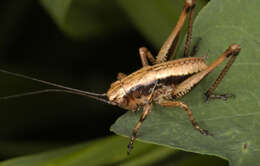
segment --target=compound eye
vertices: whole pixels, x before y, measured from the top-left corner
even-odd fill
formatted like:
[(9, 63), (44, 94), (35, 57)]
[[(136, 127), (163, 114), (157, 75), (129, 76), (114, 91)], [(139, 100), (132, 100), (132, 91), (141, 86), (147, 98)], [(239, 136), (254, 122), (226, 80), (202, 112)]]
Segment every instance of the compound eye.
[(120, 101), (118, 102), (119, 106), (123, 107), (127, 106), (128, 103), (127, 98), (124, 97), (119, 100), (116, 101)]

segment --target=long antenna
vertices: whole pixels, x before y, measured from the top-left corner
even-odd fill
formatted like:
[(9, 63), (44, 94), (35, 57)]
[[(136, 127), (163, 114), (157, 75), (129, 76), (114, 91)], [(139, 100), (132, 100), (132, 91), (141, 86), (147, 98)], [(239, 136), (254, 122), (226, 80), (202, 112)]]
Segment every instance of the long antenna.
[(21, 74), (10, 72), (6, 70), (0, 69), (0, 72), (6, 74), (29, 80), (30, 80), (48, 85), (49, 85), (62, 89), (49, 89), (41, 90), (30, 92), (19, 94), (4, 97), (0, 97), (0, 99), (7, 99), (14, 98), (31, 95), (43, 93), (54, 92), (62, 92), (67, 93), (76, 94), (89, 97), (103, 102), (108, 104), (115, 105), (117, 105), (116, 104), (108, 100), (101, 98), (102, 97), (106, 97), (106, 95), (105, 93), (101, 94), (91, 92), (83, 91), (78, 89), (72, 88), (54, 83), (38, 79), (28, 76)]

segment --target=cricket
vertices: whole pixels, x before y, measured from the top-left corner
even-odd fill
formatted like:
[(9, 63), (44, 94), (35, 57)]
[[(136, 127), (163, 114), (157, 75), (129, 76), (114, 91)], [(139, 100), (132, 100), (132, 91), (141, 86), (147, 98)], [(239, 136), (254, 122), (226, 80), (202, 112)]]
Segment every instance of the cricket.
[[(72, 88), (20, 74), (0, 69), (0, 72), (22, 78), (53, 86), (56, 88), (36, 91), (2, 97), (0, 98), (1, 100), (42, 93), (51, 92), (58, 92), (71, 93), (89, 97), (111, 105), (117, 106), (127, 110), (134, 112), (142, 110), (141, 117), (134, 128), (129, 141), (127, 153), (130, 154), (139, 129), (144, 121), (151, 112), (154, 103), (166, 107), (178, 107), (183, 109), (186, 113), (193, 127), (203, 135), (209, 135), (208, 131), (200, 127), (193, 116), (191, 111), (187, 105), (179, 99), (187, 93), (204, 78), (209, 74), (217, 67), (229, 58), (229, 60), (224, 67), (215, 81), (205, 93), (206, 101), (210, 99), (220, 99), (224, 100), (233, 95), (227, 94), (215, 94), (214, 92), (232, 65), (240, 51), (240, 45), (236, 44), (231, 44), (212, 64), (208, 65), (206, 63), (206, 56), (199, 57), (195, 57), (198, 48), (199, 42), (196, 43), (192, 49), (191, 44), (192, 28), (195, 4), (195, 0), (185, 0), (185, 4), (182, 10), (176, 25), (166, 41), (165, 42), (160, 49), (156, 57), (145, 47), (139, 48), (139, 53), (142, 65), (142, 68), (128, 75), (121, 73), (118, 74), (116, 81), (112, 83), (110, 87), (106, 93), (100, 94), (94, 93)], [(180, 33), (187, 18), (188, 24), (188, 28), (183, 58), (175, 60), (171, 60), (175, 54)]]

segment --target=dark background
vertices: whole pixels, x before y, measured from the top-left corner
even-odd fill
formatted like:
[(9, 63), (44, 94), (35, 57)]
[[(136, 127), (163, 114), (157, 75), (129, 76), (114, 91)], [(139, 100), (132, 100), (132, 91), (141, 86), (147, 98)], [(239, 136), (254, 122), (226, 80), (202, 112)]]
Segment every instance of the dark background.
[[(79, 40), (72, 39), (64, 34), (58, 27), (38, 1), (25, 1), (28, 3), (22, 3), (18, 1), (0, 1), (0, 18), (1, 22), (0, 33), (0, 68), (44, 80), (83, 90), (99, 93), (103, 93), (107, 91), (113, 81), (115, 81), (118, 72), (131, 73), (141, 67), (141, 63), (138, 53), (138, 48), (145, 45), (151, 49), (152, 47), (127, 19), (126, 14), (119, 9), (116, 12), (122, 17), (120, 27), (107, 33), (103, 33)], [(85, 97), (70, 94), (52, 93), (48, 93), (0, 101), (0, 107), (1, 111), (0, 120), (0, 140), (2, 151), (0, 155), (2, 159), (24, 154), (37, 152), (81, 141), (86, 141), (112, 134), (109, 129), (116, 119), (126, 111)], [(0, 73), (0, 96), (5, 96), (49, 88), (53, 87), (28, 80), (26, 80)]]
[[(41, 2), (33, 0), (1, 0), (0, 5), (0, 69), (22, 74), (43, 80), (78, 89), (98, 93), (105, 93), (116, 79), (118, 72), (129, 74), (142, 67), (138, 51), (139, 47), (146, 46), (155, 56), (158, 50), (154, 46), (161, 42), (150, 44), (145, 36), (150, 38), (150, 33), (163, 42), (175, 23), (169, 23), (158, 19), (166, 13), (171, 21), (178, 17), (184, 1), (174, 1), (174, 12), (163, 11), (163, 15), (157, 14), (158, 27), (153, 29), (149, 33), (145, 31), (139, 32), (140, 28), (125, 11), (123, 6), (111, 1), (77, 0), (72, 9), (77, 14), (74, 18), (87, 17), (82, 23), (88, 30), (88, 34), (77, 36), (70, 33), (65, 30)], [(0, 101), (0, 161), (14, 157), (37, 153), (83, 142), (87, 142), (108, 136), (113, 135), (109, 128), (121, 114), (127, 111), (83, 96), (60, 93), (46, 93)], [(5, 74), (0, 72), (0, 97), (52, 88), (51, 86)], [(192, 162), (195, 160), (186, 160), (194, 157), (196, 161), (201, 156), (179, 151), (176, 153), (172, 153), (157, 161), (154, 165), (166, 163), (172, 163), (179, 160)], [(153, 22), (153, 16), (139, 17), (141, 21)], [(214, 157), (212, 162), (218, 161), (227, 164), (227, 162)], [(145, 153), (151, 149), (157, 150), (155, 146), (146, 148)], [(205, 160), (203, 155), (201, 161), (206, 163), (212, 160)], [(105, 149), (101, 156), (111, 149)], [(124, 161), (132, 161), (127, 156)], [(80, 2), (86, 5), (81, 8)], [(139, 10), (147, 6), (139, 6)], [(146, 8), (151, 10), (154, 6)], [(125, 151), (127, 147), (121, 147)], [(151, 154), (154, 157), (153, 150)]]

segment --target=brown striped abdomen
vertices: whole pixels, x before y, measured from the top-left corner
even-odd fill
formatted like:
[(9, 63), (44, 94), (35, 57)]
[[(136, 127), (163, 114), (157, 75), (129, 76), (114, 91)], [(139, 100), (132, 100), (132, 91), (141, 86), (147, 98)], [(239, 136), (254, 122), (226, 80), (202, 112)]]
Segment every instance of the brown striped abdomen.
[(207, 65), (204, 58), (198, 57), (188, 57), (190, 58), (185, 58), (166, 62), (158, 64), (151, 66), (146, 66), (142, 68), (120, 80), (116, 81), (112, 83), (110, 88), (107, 92), (107, 96), (109, 100), (118, 103), (121, 107), (125, 108), (126, 103), (125, 98), (129, 97), (130, 94), (138, 92), (142, 89), (141, 96), (147, 96), (149, 93), (149, 89), (153, 87), (153, 85), (156, 81), (169, 84), (174, 84), (178, 83), (178, 81), (182, 80), (183, 76), (191, 75), (198, 72), (206, 69)]

